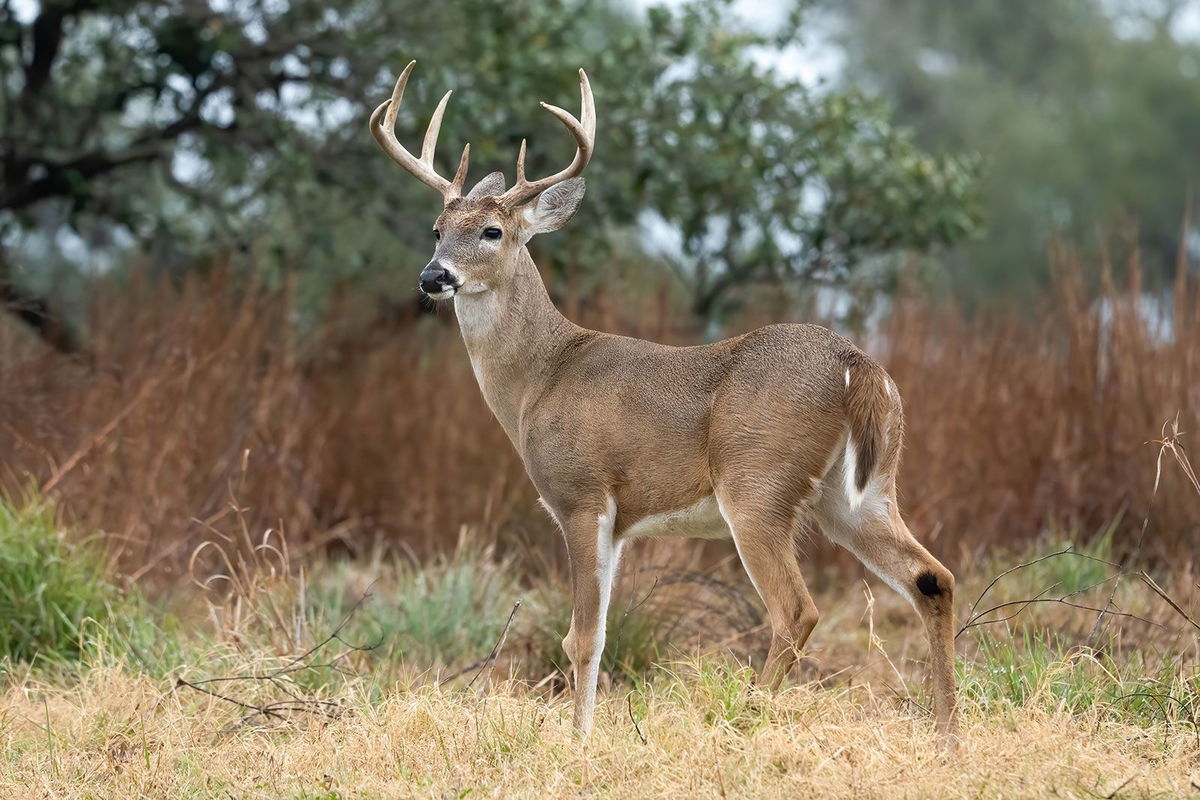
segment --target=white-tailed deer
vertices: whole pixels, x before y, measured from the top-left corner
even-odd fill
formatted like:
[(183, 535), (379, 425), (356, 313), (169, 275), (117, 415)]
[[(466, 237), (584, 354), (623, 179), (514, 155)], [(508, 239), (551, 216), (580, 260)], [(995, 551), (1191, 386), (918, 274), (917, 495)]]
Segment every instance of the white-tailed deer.
[(436, 108), (417, 158), (395, 138), (394, 123), (414, 61), (400, 75), (391, 98), (373, 112), (369, 130), (391, 158), (444, 196), (444, 208), (434, 224), (435, 256), (420, 274), (420, 289), (434, 299), (452, 298), (475, 376), (487, 403), (523, 459), (527, 472), (567, 542), (574, 602), (571, 627), (562, 644), (573, 666), (575, 689), (574, 725), (583, 735), (590, 731), (610, 593), (623, 544), (639, 536), (730, 537), (769, 614), (774, 634), (762, 677), (773, 687), (783, 681), (819, 617), (802, 576), (793, 544), (798, 524), (807, 517), (911, 602), (927, 626), (938, 730), (951, 737), (956, 727), (952, 601), (955, 579), (910, 533), (899, 512), (895, 491), (903, 428), (900, 396), (885, 370), (847, 340), (820, 326), (776, 324), (721, 342), (693, 347), (676, 347), (580, 328), (556, 310), (525, 245), (533, 235), (562, 228), (585, 194), (582, 173), (592, 156), (596, 119), (590, 83), (581, 69), (582, 117), (541, 104), (564, 124), (578, 147), (569, 167), (534, 182), (525, 177), (525, 142), (518, 155), (516, 184), (506, 191), (502, 173), (489, 174), (464, 196), (469, 144), (450, 182), (433, 169), (434, 150), (449, 91)]

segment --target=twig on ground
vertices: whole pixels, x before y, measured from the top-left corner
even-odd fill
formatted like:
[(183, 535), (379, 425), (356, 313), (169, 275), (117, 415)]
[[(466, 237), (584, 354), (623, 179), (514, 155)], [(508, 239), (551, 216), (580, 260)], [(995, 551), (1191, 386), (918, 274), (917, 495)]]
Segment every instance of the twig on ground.
[(279, 716), (272, 712), (264, 710), (263, 706), (247, 703), (242, 701), (210, 690), (181, 678), (177, 678), (174, 688), (187, 687), (195, 690), (241, 708), (259, 713), (264, 713), (270, 716)]
[(1133, 781), (1137, 777), (1137, 773), (1132, 774), (1120, 784), (1111, 792), (1105, 796), (1105, 800), (1114, 800), (1118, 793)]
[(635, 731), (639, 739), (643, 745), (648, 744), (648, 740), (643, 734), (633, 712), (632, 703), (632, 692), (627, 695), (627, 707), (629, 716)]
[[(353, 652), (367, 652), (379, 648), (384, 638), (371, 645), (354, 645), (341, 638), (341, 632), (357, 612), (371, 596), (368, 588), (329, 635), (319, 642), (277, 669), (265, 672), (189, 680), (179, 677), (172, 688), (172, 692), (184, 687), (203, 693), (249, 712), (238, 721), (237, 725), (244, 725), (258, 716), (262, 716), (282, 721), (288, 719), (284, 712), (296, 712), (317, 715), (332, 719), (337, 719), (343, 709), (341, 704), (334, 701), (303, 697), (295, 693), (281, 678), (306, 670), (329, 669), (344, 674), (345, 670), (337, 662)], [(286, 695), (287, 699), (263, 703), (250, 702), (208, 689), (209, 684), (238, 682), (251, 681), (267, 683)], [(326, 662), (314, 664), (305, 661), (336, 640), (349, 649)]]
[(481, 686), (481, 692), (490, 679), (495, 662), (505, 641), (514, 618), (521, 604), (521, 599), (515, 602), (499, 638), (486, 659), (472, 678), (465, 688), (470, 689), (482, 672), (484, 667), (490, 665), (487, 678)]

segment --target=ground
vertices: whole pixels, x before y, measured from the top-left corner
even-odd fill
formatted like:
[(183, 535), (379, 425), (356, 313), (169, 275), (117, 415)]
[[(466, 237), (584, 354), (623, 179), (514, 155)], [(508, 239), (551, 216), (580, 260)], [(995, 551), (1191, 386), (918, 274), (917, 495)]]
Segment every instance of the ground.
[(690, 665), (639, 690), (611, 691), (601, 704), (590, 741), (578, 742), (570, 731), (570, 704), (562, 697), (549, 700), (518, 686), (494, 686), (481, 696), (472, 691), (398, 690), (382, 698), (354, 697), (338, 719), (262, 727), (230, 724), (236, 717), (222, 701), (164, 689), (161, 683), (117, 669), (98, 669), (70, 691), (26, 682), (8, 689), (0, 702), (0, 742), (8, 756), (0, 787), (3, 797), (222, 797), (255, 798), (594, 796), (609, 797), (1188, 797), (1200, 793), (1200, 746), (1194, 729), (1158, 730), (1110, 721), (1101, 710), (1085, 715), (1045, 710), (1037, 703), (998, 709), (967, 701), (958, 752), (941, 751), (926, 713), (893, 697), (873, 696), (868, 688), (798, 686), (771, 695), (745, 685), (744, 675), (721, 668)]
[(574, 737), (560, 643), (570, 616), (561, 571), (534, 572), (529, 560), (465, 541), (450, 555), (420, 562), (401, 558), (289, 563), (282, 540), (270, 537), (243, 552), (218, 544), (222, 580), (123, 589), (96, 573), (95, 550), (55, 531), (53, 516), (36, 509), (0, 514), (0, 646), (0, 798), (76, 798), (709, 797), (1200, 797), (1200, 584), (1186, 563), (1136, 569), (1114, 561), (1110, 537), (1090, 540), (1085, 548), (1046, 539), (959, 572), (957, 674), (963, 725), (956, 750), (948, 753), (935, 736), (924, 674), (925, 636), (907, 601), (851, 567), (831, 563), (812, 583), (823, 618), (787, 688), (771, 693), (754, 683), (770, 635), (756, 596), (733, 559), (687, 562), (677, 545), (633, 551), (613, 601), (595, 730), (587, 742)]

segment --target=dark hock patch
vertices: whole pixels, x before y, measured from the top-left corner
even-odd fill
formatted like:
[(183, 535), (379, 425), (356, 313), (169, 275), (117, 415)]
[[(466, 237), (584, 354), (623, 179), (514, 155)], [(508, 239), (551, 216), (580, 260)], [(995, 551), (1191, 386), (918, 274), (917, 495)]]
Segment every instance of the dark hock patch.
[(931, 572), (925, 572), (916, 579), (916, 585), (923, 595), (930, 597), (938, 596), (943, 592), (938, 583), (936, 576)]

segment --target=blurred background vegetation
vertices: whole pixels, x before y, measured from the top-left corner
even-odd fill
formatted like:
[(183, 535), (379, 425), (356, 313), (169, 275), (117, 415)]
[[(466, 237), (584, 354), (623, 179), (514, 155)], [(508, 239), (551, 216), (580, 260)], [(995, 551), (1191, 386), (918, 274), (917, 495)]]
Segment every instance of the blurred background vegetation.
[(410, 301), (414, 270), (425, 260), (436, 198), (385, 162), (365, 132), (365, 120), (410, 57), (422, 62), (400, 129), (415, 138), (446, 88), (458, 90), (443, 132), (442, 169), (471, 140), (475, 175), (512, 167), (519, 140), (529, 138), (536, 172), (558, 162), (569, 145), (535, 101), (572, 105), (578, 65), (590, 70), (600, 110), (598, 153), (583, 214), (546, 252), (545, 267), (585, 282), (603, 277), (615, 259), (672, 278), (698, 316), (716, 319), (733, 302), (735, 285), (748, 278), (795, 286), (795, 277), (840, 284), (875, 258), (951, 244), (981, 228), (973, 149), (958, 147), (933, 156), (893, 121), (887, 97), (846, 84), (817, 89), (775, 67), (805, 40), (812, 8), (800, 7), (763, 25), (718, 0), (650, 8), (618, 2), (468, 0), (445, 4), (372, 0), (224, 2), (5, 2), (0, 12), (2, 81), (0, 236), (9, 295), (29, 294), (31, 322), (45, 305), (77, 312), (86, 277), (140, 263), (172, 276), (222, 261), (270, 275), (297, 274), (307, 303), (320, 304), (334, 285), (350, 286), (396, 303)]
[(535, 101), (571, 105), (577, 65), (586, 66), (596, 88), (600, 118), (597, 155), (582, 216), (539, 255), (545, 269), (582, 287), (607, 278), (616, 263), (669, 280), (697, 316), (715, 322), (739, 307), (747, 280), (799, 293), (821, 284), (891, 290), (898, 267), (919, 265), (927, 282), (973, 300), (1030, 295), (1046, 285), (1045, 248), (1057, 234), (1096, 248), (1117, 224), (1133, 232), (1155, 270), (1171, 264), (1181, 245), (1180, 234), (1200, 160), (1200, 10), (1185, 0), (1059, 0), (947, 4), (924, 0), (753, 4), (703, 0), (658, 6), (628, 0), (423, 3), (375, 0), (6, 1), (0, 5), (0, 298), (60, 347), (75, 346), (89, 280), (136, 265), (171, 276), (229, 263), (271, 278), (295, 274), (308, 312), (321, 308), (335, 286), (358, 292), (369, 312), (410, 302), (413, 270), (423, 263), (436, 198), (387, 164), (364, 133), (366, 117), (410, 57), (422, 62), (400, 128), (415, 138), (443, 90), (457, 89), (443, 135), (442, 169), (471, 140), (475, 175), (511, 167), (520, 138), (530, 138), (535, 171), (564, 158), (569, 145)]
[[(372, 698), (411, 680), (473, 682), (517, 598), (526, 600), (498, 669), (558, 693), (568, 611), (564, 549), (510, 445), (483, 402), (448, 309), (422, 306), (414, 284), (430, 253), (438, 197), (379, 153), (365, 122), (410, 58), (419, 62), (399, 119), (400, 138), (413, 148), (443, 92), (454, 88), (437, 159), (444, 175), (470, 140), (473, 178), (513, 168), (520, 139), (528, 138), (532, 174), (559, 168), (573, 145), (536, 101), (577, 108), (577, 67), (587, 68), (597, 97), (598, 139), (581, 213), (558, 234), (534, 240), (534, 255), (564, 313), (587, 326), (684, 345), (778, 321), (822, 321), (849, 333), (887, 367), (904, 396), (908, 435), (899, 488), (908, 524), (959, 576), (964, 709), (985, 719), (1012, 705), (1158, 725), (1191, 742), (1200, 692), (1199, 489), (1179, 437), (1200, 425), (1200, 312), (1193, 194), (1200, 165), (1200, 0), (674, 0), (661, 7), (645, 0), (0, 0), (0, 624), (0, 681), (39, 663), (56, 670), (116, 662), (159, 677), (286, 673), (347, 616), (342, 662), (361, 671)], [(617, 585), (604, 672), (636, 688), (674, 653), (712, 652), (759, 659), (770, 634), (730, 542), (633, 542)], [(861, 566), (819, 536), (798, 538), (825, 622), (800, 673), (832, 684), (910, 682), (926, 649), (902, 597), (860, 591)], [(343, 672), (319, 663), (287, 680), (280, 697), (338, 697)], [(740, 670), (717, 707), (741, 716), (747, 694)], [(1019, 560), (1032, 566), (992, 586), (988, 580)], [(873, 658), (882, 631), (898, 658)], [(383, 601), (355, 615), (356, 603), (374, 591)]]
[[(773, 320), (822, 320), (852, 332), (897, 375), (912, 423), (906, 502), (919, 527), (976, 553), (993, 541), (1034, 536), (1053, 520), (1094, 532), (1120, 517), (1131, 530), (1146, 499), (1146, 443), (1175, 412), (1191, 413), (1199, 301), (1188, 285), (1197, 250), (1191, 194), (1200, 164), (1200, 1), (1140, 0), (745, 2), (734, 0), (462, 0), (434, 3), (406, 0), (0, 0), (0, 323), (0, 486), (39, 488), (92, 528), (118, 532), (134, 572), (183, 559), (227, 502), (227, 482), (244, 479), (259, 522), (284, 521), (299, 536), (358, 550), (379, 538), (431, 550), (469, 524), (529, 543), (551, 537), (510, 448), (486, 413), (447, 318), (421, 306), (414, 279), (429, 256), (437, 196), (386, 160), (366, 131), (366, 119), (410, 58), (420, 62), (398, 125), (403, 139), (414, 144), (444, 90), (456, 90), (442, 133), (439, 169), (450, 172), (463, 142), (471, 141), (473, 177), (513, 168), (518, 142), (527, 137), (535, 174), (566, 162), (572, 144), (536, 101), (575, 107), (578, 66), (586, 66), (596, 92), (600, 128), (587, 199), (573, 224), (533, 245), (552, 292), (570, 316), (592, 326), (684, 344)], [(421, 411), (432, 406), (471, 423), (431, 432)], [(1170, 542), (1197, 530), (1194, 513), (1159, 509), (1176, 526)], [(427, 490), (450, 475), (462, 491), (452, 508)]]

